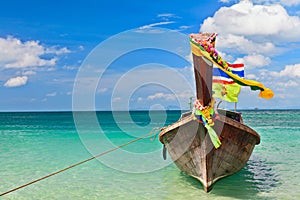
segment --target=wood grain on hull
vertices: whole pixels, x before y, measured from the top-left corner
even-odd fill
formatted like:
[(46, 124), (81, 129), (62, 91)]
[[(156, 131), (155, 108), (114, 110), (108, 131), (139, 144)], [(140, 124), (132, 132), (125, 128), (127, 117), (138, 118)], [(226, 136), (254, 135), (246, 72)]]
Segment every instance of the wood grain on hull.
[(219, 149), (215, 149), (206, 130), (201, 123), (193, 120), (191, 115), (185, 117), (161, 131), (159, 138), (161, 142), (165, 144), (168, 151), (172, 159), (180, 170), (191, 176), (196, 178), (201, 181), (204, 187), (205, 191), (209, 192), (215, 182), (221, 178), (231, 175), (240, 170), (247, 162), (253, 150), (254, 146), (260, 142), (260, 136), (253, 130), (249, 127), (224, 116), (220, 116), (220, 119), (215, 121), (214, 129), (221, 139), (222, 143), (221, 147)]

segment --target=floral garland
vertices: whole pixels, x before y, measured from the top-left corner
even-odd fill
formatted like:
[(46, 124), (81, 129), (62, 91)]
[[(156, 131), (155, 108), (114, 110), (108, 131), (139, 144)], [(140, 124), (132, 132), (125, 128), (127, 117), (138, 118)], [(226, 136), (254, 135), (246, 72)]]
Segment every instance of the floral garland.
[(216, 133), (212, 127), (213, 125), (214, 127), (214, 119), (217, 118), (218, 118), (218, 116), (215, 112), (214, 107), (215, 101), (212, 97), (212, 99), (209, 105), (207, 106), (203, 106), (198, 99), (196, 101), (194, 105), (194, 120), (196, 120), (201, 123), (203, 123), (204, 127), (206, 128), (210, 138), (215, 148), (217, 149), (221, 146), (221, 142), (219, 137)]
[(195, 102), (194, 106), (195, 110), (194, 109), (194, 114), (199, 116), (199, 117), (201, 116), (200, 120), (205, 124), (207, 123), (210, 126), (214, 126), (214, 122), (212, 118), (215, 116), (214, 105), (216, 100), (212, 99), (209, 105), (205, 106), (202, 105), (198, 99)]
[(230, 71), (230, 69), (227, 62), (224, 60), (222, 58), (214, 47), (214, 45), (212, 43), (217, 35), (218, 34), (214, 34), (206, 40), (200, 40), (196, 38), (195, 38), (193, 34), (191, 34), (190, 37), (193, 42), (197, 44), (210, 54), (211, 57), (226, 70)]

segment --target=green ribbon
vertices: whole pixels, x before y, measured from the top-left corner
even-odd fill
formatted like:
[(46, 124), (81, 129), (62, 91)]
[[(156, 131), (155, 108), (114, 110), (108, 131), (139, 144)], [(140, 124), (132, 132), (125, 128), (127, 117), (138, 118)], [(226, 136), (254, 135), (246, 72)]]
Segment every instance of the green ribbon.
[(205, 128), (206, 128), (209, 134), (211, 140), (215, 148), (218, 149), (221, 145), (221, 141), (220, 141), (218, 136), (212, 127), (207, 124), (205, 124)]

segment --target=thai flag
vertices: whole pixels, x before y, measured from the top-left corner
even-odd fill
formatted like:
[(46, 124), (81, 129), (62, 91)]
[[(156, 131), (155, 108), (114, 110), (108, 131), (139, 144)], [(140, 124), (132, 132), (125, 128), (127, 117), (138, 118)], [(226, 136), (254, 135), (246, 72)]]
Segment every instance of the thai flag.
[[(236, 83), (228, 76), (228, 75), (219, 69), (215, 67), (213, 69), (213, 83), (230, 84)], [(230, 64), (228, 63), (229, 68), (230, 68), (232, 73), (237, 75), (242, 78), (244, 78), (244, 64)]]

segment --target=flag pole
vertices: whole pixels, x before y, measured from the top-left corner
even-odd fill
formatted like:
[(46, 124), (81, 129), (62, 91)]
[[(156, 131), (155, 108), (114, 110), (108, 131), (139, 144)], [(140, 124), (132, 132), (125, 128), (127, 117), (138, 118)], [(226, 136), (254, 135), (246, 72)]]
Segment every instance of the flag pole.
[(193, 97), (190, 97), (189, 100), (190, 111), (192, 111), (193, 106), (193, 102), (192, 101)]

